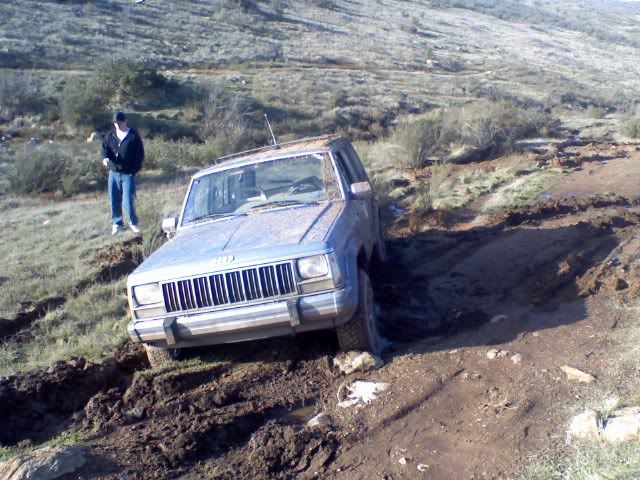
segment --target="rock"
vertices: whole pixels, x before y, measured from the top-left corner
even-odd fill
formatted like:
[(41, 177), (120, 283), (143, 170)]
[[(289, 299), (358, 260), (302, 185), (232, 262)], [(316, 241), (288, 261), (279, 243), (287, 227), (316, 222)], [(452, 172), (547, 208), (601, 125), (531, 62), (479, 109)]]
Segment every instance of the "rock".
[(52, 480), (73, 472), (84, 465), (86, 461), (84, 457), (84, 449), (78, 446), (63, 446), (45, 447), (28, 454), (19, 455), (7, 461), (0, 464), (0, 478), (4, 480)]
[(493, 359), (497, 358), (499, 351), (500, 350), (494, 349), (490, 350), (489, 350), (486, 355), (488, 359)]
[[(346, 387), (347, 392), (348, 392), (345, 400), (338, 402), (338, 407), (345, 408), (354, 406), (360, 404), (368, 404), (377, 399), (377, 394), (386, 391), (390, 384), (378, 382), (354, 381), (352, 384)], [(341, 388), (338, 393), (338, 398), (341, 398)]]
[(575, 368), (566, 365), (561, 367), (561, 370), (566, 374), (568, 379), (578, 381), (584, 383), (591, 383), (597, 379), (592, 375)]
[(497, 356), (500, 357), (507, 357), (509, 353), (510, 352), (506, 351), (499, 350)]
[(601, 432), (601, 420), (599, 416), (594, 410), (586, 409), (585, 411), (573, 418), (570, 424), (568, 432), (569, 437), (573, 438), (588, 439), (599, 439)]
[(383, 367), (384, 363), (380, 358), (368, 352), (353, 352), (339, 353), (334, 359), (333, 363), (341, 372), (347, 375), (356, 372), (365, 372)]
[(417, 470), (421, 472), (425, 472), (428, 468), (428, 465), (426, 464), (418, 464), (417, 466)]
[(610, 417), (619, 417), (640, 414), (640, 406), (634, 406), (632, 407), (627, 407), (619, 408), (613, 411), (609, 416)]
[(511, 357), (511, 361), (515, 364), (517, 365), (521, 363), (522, 361), (522, 355), (520, 354), (516, 354)]
[(635, 441), (640, 440), (640, 409), (637, 407), (632, 407), (628, 409), (621, 409), (615, 413), (624, 411), (622, 415), (618, 415), (610, 417), (606, 420), (605, 426), (603, 432), (603, 438), (610, 442), (616, 442)]
[(98, 141), (99, 141), (99, 134), (95, 131), (90, 134), (90, 135), (86, 140), (87, 143), (92, 143)]
[(309, 420), (306, 425), (312, 428), (321, 425), (321, 421), (326, 415), (324, 412), (320, 412)]
[(496, 315), (490, 319), (490, 324), (495, 324), (506, 321), (508, 318), (508, 316), (503, 314), (498, 314), (500, 315)]

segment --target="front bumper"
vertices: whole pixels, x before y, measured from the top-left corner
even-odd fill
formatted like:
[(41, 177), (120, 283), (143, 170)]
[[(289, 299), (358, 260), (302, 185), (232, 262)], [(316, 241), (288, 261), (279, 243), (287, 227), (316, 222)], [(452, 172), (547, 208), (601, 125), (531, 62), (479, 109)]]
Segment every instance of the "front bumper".
[(345, 288), (328, 292), (250, 306), (242, 306), (204, 313), (149, 320), (137, 320), (129, 323), (128, 332), (133, 341), (142, 342), (161, 347), (179, 348), (228, 343), (287, 335), (299, 332), (333, 328), (350, 320), (357, 307), (358, 298), (356, 285), (348, 285)]

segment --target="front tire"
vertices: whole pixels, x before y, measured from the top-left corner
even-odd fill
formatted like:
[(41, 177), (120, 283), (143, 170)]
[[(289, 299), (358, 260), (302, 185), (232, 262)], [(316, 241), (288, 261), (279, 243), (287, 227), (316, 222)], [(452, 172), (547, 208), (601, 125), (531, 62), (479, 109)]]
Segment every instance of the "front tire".
[(359, 301), (357, 309), (350, 321), (336, 328), (337, 332), (338, 342), (341, 350), (346, 351), (368, 351), (376, 354), (380, 353), (381, 345), (380, 337), (378, 331), (377, 318), (375, 310), (373, 290), (371, 284), (368, 273), (363, 269), (359, 269), (358, 276), (358, 291)]
[(147, 357), (151, 368), (155, 368), (164, 365), (170, 364), (176, 362), (179, 357), (180, 353), (180, 349), (172, 349), (150, 346), (152, 345), (145, 344), (144, 347), (146, 351)]

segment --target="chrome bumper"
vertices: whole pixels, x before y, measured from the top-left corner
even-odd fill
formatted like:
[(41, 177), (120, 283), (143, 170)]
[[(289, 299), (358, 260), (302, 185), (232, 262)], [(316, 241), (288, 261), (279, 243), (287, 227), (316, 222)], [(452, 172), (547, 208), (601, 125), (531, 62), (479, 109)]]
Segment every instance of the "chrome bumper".
[(299, 332), (331, 328), (350, 320), (357, 307), (357, 286), (353, 285), (339, 290), (280, 301), (203, 313), (149, 320), (137, 320), (129, 323), (128, 332), (133, 341), (148, 343), (156, 346), (175, 348), (228, 343), (293, 334)]

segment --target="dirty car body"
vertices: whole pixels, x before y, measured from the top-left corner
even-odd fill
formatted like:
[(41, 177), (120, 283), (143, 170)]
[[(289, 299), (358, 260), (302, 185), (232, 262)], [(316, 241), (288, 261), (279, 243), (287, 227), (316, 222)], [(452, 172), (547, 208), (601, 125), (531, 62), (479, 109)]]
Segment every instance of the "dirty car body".
[[(179, 218), (165, 220), (162, 227), (173, 237), (143, 262), (128, 278), (127, 287), (132, 320), (128, 327), (130, 338), (151, 347), (169, 349), (218, 344), (286, 335), (315, 330), (337, 328), (351, 321), (361, 302), (359, 271), (367, 271), (372, 261), (383, 259), (384, 247), (380, 233), (378, 206), (372, 194), (366, 172), (350, 142), (335, 135), (271, 147), (236, 155), (197, 173), (192, 179)], [(375, 350), (374, 344), (362, 347)]]

